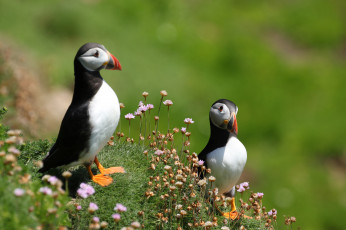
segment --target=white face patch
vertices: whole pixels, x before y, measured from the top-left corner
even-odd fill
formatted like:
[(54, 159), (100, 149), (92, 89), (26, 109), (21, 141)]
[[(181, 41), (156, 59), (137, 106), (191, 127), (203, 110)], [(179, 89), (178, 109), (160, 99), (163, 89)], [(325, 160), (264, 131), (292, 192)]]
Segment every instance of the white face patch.
[(214, 125), (220, 128), (225, 129), (227, 128), (227, 124), (224, 123), (225, 120), (229, 120), (231, 119), (231, 115), (229, 109), (225, 104), (221, 103), (217, 103), (213, 105), (210, 110), (210, 118)]
[(102, 67), (107, 66), (104, 64), (107, 64), (109, 60), (109, 54), (100, 48), (94, 48), (90, 49), (78, 58), (84, 68), (90, 71), (94, 71), (98, 70)]

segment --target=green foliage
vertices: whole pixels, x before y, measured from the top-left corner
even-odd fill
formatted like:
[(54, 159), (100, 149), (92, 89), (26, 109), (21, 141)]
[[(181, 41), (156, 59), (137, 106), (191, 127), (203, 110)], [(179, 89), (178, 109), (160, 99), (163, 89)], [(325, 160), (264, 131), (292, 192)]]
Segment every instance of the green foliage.
[[(18, 143), (22, 143), (22, 138), (16, 135), (11, 135), (16, 132), (10, 131), (10, 137), (5, 133), (4, 129), (0, 129), (0, 174), (1, 178), (0, 183), (0, 202), (1, 206), (0, 219), (0, 229), (26, 229), (39, 227), (43, 229), (56, 229), (57, 226), (65, 225), (69, 225), (69, 220), (65, 210), (65, 206), (69, 198), (61, 188), (62, 182), (51, 183), (47, 182), (43, 183), (37, 178), (32, 178), (33, 169), (28, 167), (17, 160), (20, 153)], [(44, 194), (42, 189), (46, 189), (48, 193)]]
[(1, 122), (3, 119), (3, 118), (7, 111), (7, 108), (6, 107), (2, 107), (0, 110), (0, 141), (1, 139), (5, 139), (7, 137), (7, 133), (6, 133), (8, 130), (8, 128), (1, 123)]
[[(155, 163), (150, 159), (157, 157), (150, 150), (147, 157), (144, 153), (145, 147), (141, 145), (128, 143), (121, 141), (116, 141), (114, 146), (107, 146), (99, 155), (100, 162), (105, 162), (104, 167), (118, 166), (122, 166), (126, 169), (126, 174), (120, 174), (112, 175), (115, 182), (107, 187), (103, 187), (99, 186), (94, 183), (89, 184), (95, 188), (95, 194), (85, 199), (77, 196), (74, 206), (70, 206), (69, 210), (72, 221), (72, 229), (87, 229), (92, 221), (92, 217), (98, 216), (101, 221), (106, 221), (111, 229), (126, 226), (130, 226), (132, 222), (137, 221), (145, 226), (144, 229), (174, 229), (180, 226), (184, 229), (191, 229), (188, 224), (194, 223), (198, 220), (211, 221), (213, 216), (218, 217), (218, 222), (219, 226), (223, 226), (223, 218), (210, 203), (204, 201), (205, 188), (201, 190), (194, 181), (194, 177), (189, 175), (182, 188), (175, 187), (174, 191), (170, 193), (170, 187), (164, 187), (162, 180), (167, 173), (163, 166), (170, 165), (174, 174), (173, 180), (178, 181), (175, 177), (179, 166), (175, 165), (176, 159), (167, 157), (167, 165), (160, 161)], [(237, 229), (242, 225), (248, 229), (257, 229), (265, 224), (255, 220), (242, 219), (234, 222), (229, 221), (227, 225), (233, 229)], [(85, 181), (85, 177), (81, 176), (81, 169), (77, 167), (72, 173), (70, 190), (76, 190), (80, 183)], [(118, 212), (113, 210), (118, 202), (127, 207), (127, 211), (121, 214), (121, 221), (115, 222), (111, 215)], [(187, 211), (187, 207), (190, 202), (202, 205), (198, 209), (201, 213), (193, 215), (191, 211)], [(100, 209), (91, 214), (88, 210), (90, 202), (96, 203)], [(182, 209), (186, 210), (188, 215), (179, 218), (175, 215), (180, 214), (180, 209), (176, 208), (178, 204), (182, 205)], [(160, 212), (163, 216), (168, 217), (166, 221), (159, 218)], [(156, 184), (163, 185), (158, 189), (154, 189)], [(80, 211), (75, 209), (79, 204), (82, 208)], [(172, 210), (171, 214), (164, 211), (168, 209)], [(194, 184), (193, 189), (189, 188), (190, 183)], [(151, 169), (151, 164), (155, 164), (155, 169)], [(169, 197), (162, 198), (166, 193)], [(83, 168), (84, 175), (88, 174)], [(143, 212), (143, 215), (138, 215), (139, 212)], [(154, 178), (160, 177), (158, 181)], [(190, 197), (193, 192), (195, 195)], [(149, 192), (153, 192), (151, 196)], [(174, 186), (174, 183), (169, 185)]]
[(35, 141), (28, 141), (24, 144), (20, 146), (20, 149), (22, 153), (19, 157), (20, 160), (26, 164), (29, 163), (29, 164), (34, 162), (35, 161), (42, 160), (42, 159), (48, 152), (51, 147), (52, 143), (47, 140), (37, 140)]

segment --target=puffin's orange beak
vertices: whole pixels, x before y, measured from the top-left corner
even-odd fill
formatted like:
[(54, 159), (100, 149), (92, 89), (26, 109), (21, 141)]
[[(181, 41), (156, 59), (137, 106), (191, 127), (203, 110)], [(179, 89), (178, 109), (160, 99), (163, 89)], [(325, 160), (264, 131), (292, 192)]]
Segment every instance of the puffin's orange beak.
[(227, 125), (227, 128), (229, 132), (232, 132), (236, 134), (237, 136), (238, 134), (238, 129), (236, 117), (235, 113), (234, 112), (231, 114), (231, 118)]
[(108, 63), (107, 63), (105, 68), (107, 69), (114, 70), (121, 70), (122, 68), (120, 64), (120, 63), (116, 57), (109, 52), (108, 53), (110, 58), (109, 59)]

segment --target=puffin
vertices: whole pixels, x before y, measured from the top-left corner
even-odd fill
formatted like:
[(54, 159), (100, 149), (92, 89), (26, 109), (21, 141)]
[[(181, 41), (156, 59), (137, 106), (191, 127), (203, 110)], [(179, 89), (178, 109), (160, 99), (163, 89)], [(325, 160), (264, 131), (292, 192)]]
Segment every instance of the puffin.
[(239, 179), (245, 166), (247, 159), (247, 152), (245, 147), (238, 138), (238, 126), (236, 117), (238, 110), (238, 108), (234, 102), (226, 99), (219, 99), (213, 103), (209, 111), (210, 133), (209, 141), (205, 147), (198, 155), (199, 160), (204, 160), (204, 167), (211, 169), (211, 174), (207, 176), (213, 176), (217, 179), (213, 183), (213, 187), (218, 187), (218, 193), (231, 198), (231, 211), (226, 213), (221, 214), (227, 218), (232, 219), (236, 219), (239, 213), (236, 211), (235, 200), (235, 185)]
[[(81, 165), (85, 166), (90, 176), (92, 181), (102, 186), (107, 186), (111, 184), (113, 180), (108, 174), (119, 173), (125, 173), (124, 167), (116, 167), (104, 168), (100, 163), (97, 157), (98, 152), (102, 149), (113, 134), (118, 124), (120, 116), (120, 107), (118, 98), (116, 94), (100, 75), (101, 69), (116, 70), (122, 70), (121, 66), (117, 58), (112, 55), (103, 45), (96, 43), (85, 43), (78, 51), (74, 60), (74, 70), (75, 80), (72, 101), (65, 114), (61, 124), (58, 136), (54, 145), (52, 146), (47, 155), (43, 160), (43, 167), (38, 170), (43, 173), (52, 168), (68, 168), (74, 166)], [(94, 175), (91, 170), (92, 163), (96, 164), (100, 174)]]

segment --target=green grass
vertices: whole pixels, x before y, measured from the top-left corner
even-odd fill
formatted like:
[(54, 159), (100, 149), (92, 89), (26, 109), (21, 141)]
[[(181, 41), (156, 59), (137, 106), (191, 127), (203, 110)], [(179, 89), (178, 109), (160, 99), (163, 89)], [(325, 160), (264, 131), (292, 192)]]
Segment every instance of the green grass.
[[(99, 159), (105, 167), (122, 165), (125, 169), (127, 173), (113, 175), (114, 183), (107, 187), (101, 187), (90, 181), (89, 177), (84, 167), (78, 167), (71, 170), (72, 176), (68, 181), (70, 195), (73, 197), (77, 195), (77, 199), (72, 202), (75, 204), (81, 205), (82, 209), (77, 212), (74, 205), (65, 206), (70, 218), (69, 228), (74, 229), (87, 229), (93, 216), (100, 217), (100, 221), (106, 221), (110, 229), (114, 228), (117, 229), (123, 226), (130, 226), (132, 222), (138, 221), (145, 226), (145, 229), (166, 229), (177, 228), (179, 224), (184, 229), (189, 228), (187, 224), (195, 217), (197, 219), (201, 218), (207, 220), (211, 218), (206, 210), (202, 210), (201, 215), (189, 216), (183, 222), (174, 220), (164, 224), (156, 217), (157, 213), (162, 212), (164, 203), (159, 195), (161, 191), (155, 191), (155, 196), (148, 198), (145, 197), (145, 191), (149, 189), (148, 183), (151, 177), (164, 175), (163, 164), (158, 164), (155, 170), (150, 169), (150, 160), (152, 153), (149, 153), (149, 161), (143, 153), (147, 147), (137, 144), (130, 144), (124, 141), (116, 142), (115, 146), (106, 146), (99, 155)], [(32, 171), (38, 170), (32, 163), (38, 157), (42, 156), (41, 152), (46, 151), (46, 141), (39, 141), (26, 144), (21, 154), (27, 156), (32, 156), (32, 160), (26, 162), (30, 165)], [(76, 191), (79, 187), (80, 183), (87, 183), (91, 185), (95, 188), (95, 194), (85, 199), (78, 197)], [(228, 223), (235, 228), (242, 225), (248, 229), (257, 229), (264, 224), (254, 220), (243, 220)], [(121, 214), (121, 222), (115, 223), (110, 215), (117, 212), (113, 210), (117, 203), (121, 203), (127, 207), (127, 212)], [(88, 207), (90, 202), (96, 203), (99, 208), (93, 215), (88, 212)], [(62, 178), (60, 170), (51, 170), (47, 173)], [(204, 198), (201, 196), (198, 188), (196, 188), (197, 200), (203, 203)], [(224, 225), (222, 222), (224, 218), (220, 217), (218, 213), (214, 213), (218, 218), (219, 225)], [(139, 210), (144, 212), (144, 217), (138, 215)], [(39, 146), (42, 147), (41, 151), (37, 151)], [(95, 165), (92, 170), (96, 173)], [(170, 164), (174, 167), (173, 160)], [(32, 172), (35, 177), (39, 176)], [(180, 196), (184, 196), (181, 191)], [(20, 159), (25, 160), (22, 156)], [(166, 193), (163, 190), (162, 194)], [(24, 215), (19, 213), (18, 215)]]
[[(61, 186), (54, 186), (41, 181), (31, 167), (18, 160), (20, 144), (23, 138), (17, 135), (7, 135), (8, 128), (3, 126), (0, 122), (0, 174), (1, 178), (0, 183), (0, 202), (1, 206), (0, 221), (0, 229), (27, 229), (31, 228), (54, 229), (60, 226), (69, 226), (69, 219), (64, 205), (69, 199), (66, 193), (61, 190)], [(53, 195), (44, 195), (41, 191), (41, 187), (45, 187), (52, 192)], [(16, 190), (20, 190), (22, 193), (16, 193)], [(0, 121), (3, 113), (1, 112)]]

